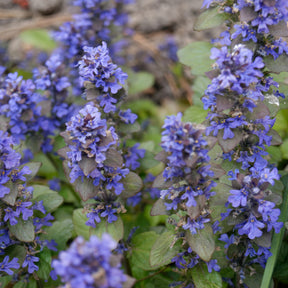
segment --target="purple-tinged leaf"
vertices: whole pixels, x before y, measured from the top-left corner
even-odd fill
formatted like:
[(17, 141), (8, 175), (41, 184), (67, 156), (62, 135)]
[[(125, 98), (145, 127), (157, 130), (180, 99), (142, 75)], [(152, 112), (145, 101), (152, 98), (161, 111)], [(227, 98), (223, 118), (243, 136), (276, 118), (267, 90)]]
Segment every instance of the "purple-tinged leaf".
[(287, 23), (283, 20), (278, 23), (279, 24), (269, 26), (269, 30), (270, 34), (271, 34), (275, 37), (288, 37), (288, 30)]
[(57, 153), (58, 155), (63, 158), (67, 160), (68, 160), (67, 152), (70, 152), (71, 151), (69, 147), (64, 147), (60, 149), (57, 151)]
[(221, 95), (217, 95), (216, 97), (216, 101), (217, 111), (220, 112), (221, 112), (227, 109), (231, 109), (234, 105), (235, 104), (235, 100), (233, 98), (226, 95), (222, 96)]
[(253, 112), (251, 112), (247, 113), (247, 118), (250, 120), (264, 119), (265, 117), (270, 115), (270, 112), (268, 108), (265, 104), (261, 102), (253, 109)]
[(245, 7), (241, 9), (240, 14), (240, 21), (248, 22), (254, 20), (258, 16), (257, 12), (255, 12), (253, 8), (249, 7)]
[(238, 146), (241, 141), (243, 137), (243, 134), (241, 130), (237, 129), (233, 129), (234, 137), (231, 139), (229, 139), (223, 140), (224, 130), (219, 131), (217, 136), (218, 142), (224, 153), (227, 153), (231, 151), (236, 147)]
[(215, 69), (207, 72), (205, 72), (205, 74), (210, 80), (212, 80), (217, 77), (219, 76), (220, 72), (220, 70), (219, 69)]
[(83, 156), (81, 160), (78, 162), (79, 166), (83, 172), (85, 176), (87, 176), (93, 171), (97, 168), (97, 164), (95, 160), (95, 158), (89, 158), (85, 156)]
[(117, 150), (113, 149), (109, 149), (106, 153), (106, 159), (103, 164), (109, 167), (117, 168), (118, 167), (122, 167), (123, 163), (123, 158), (119, 152)]
[(211, 163), (211, 166), (210, 171), (211, 169), (214, 173), (213, 177), (211, 178), (216, 178), (218, 179), (222, 177), (222, 176), (226, 174), (226, 172), (220, 165), (213, 163)]

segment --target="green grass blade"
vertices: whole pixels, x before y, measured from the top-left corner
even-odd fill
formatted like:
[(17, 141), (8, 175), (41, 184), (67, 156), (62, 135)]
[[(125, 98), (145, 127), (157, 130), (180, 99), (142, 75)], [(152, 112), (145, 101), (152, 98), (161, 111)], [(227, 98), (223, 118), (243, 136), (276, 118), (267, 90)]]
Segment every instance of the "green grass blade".
[[(272, 256), (268, 259), (264, 273), (261, 285), (261, 288), (269, 288), (273, 273), (274, 268), (276, 264), (277, 257), (281, 246), (285, 230), (284, 226), (278, 234), (274, 233), (271, 246), (271, 250)], [(283, 222), (284, 224), (287, 220), (288, 216), (288, 175), (286, 175), (281, 178), (281, 180), (284, 186), (283, 201), (281, 207), (281, 214), (279, 217), (279, 222)]]

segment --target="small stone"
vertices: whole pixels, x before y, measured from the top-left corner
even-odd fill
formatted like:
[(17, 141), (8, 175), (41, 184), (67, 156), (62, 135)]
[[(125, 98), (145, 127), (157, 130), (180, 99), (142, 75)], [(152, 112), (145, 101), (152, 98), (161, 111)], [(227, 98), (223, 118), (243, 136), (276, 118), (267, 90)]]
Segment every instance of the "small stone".
[(43, 0), (30, 0), (29, 2), (29, 6), (32, 11), (45, 15), (53, 14), (53, 13), (57, 12), (61, 9), (63, 2), (63, 0), (51, 0), (47, 1)]

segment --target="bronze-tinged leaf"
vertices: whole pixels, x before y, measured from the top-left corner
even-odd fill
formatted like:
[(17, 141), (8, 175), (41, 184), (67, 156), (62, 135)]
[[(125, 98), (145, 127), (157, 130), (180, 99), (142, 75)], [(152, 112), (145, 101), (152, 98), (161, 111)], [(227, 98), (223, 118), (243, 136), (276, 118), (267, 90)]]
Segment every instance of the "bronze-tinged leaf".
[(169, 214), (164, 203), (165, 203), (164, 199), (161, 199), (161, 198), (157, 200), (152, 207), (151, 212), (150, 210), (150, 215), (152, 216), (167, 215)]
[(217, 136), (218, 142), (224, 153), (227, 153), (231, 151), (236, 147), (237, 147), (243, 138), (243, 134), (241, 130), (239, 129), (233, 129), (234, 137), (231, 139), (223, 139), (224, 131), (225, 130), (221, 130), (219, 131)]
[(281, 136), (279, 134), (276, 130), (270, 129), (270, 130), (267, 134), (268, 136), (272, 136), (272, 138), (271, 145), (274, 146), (278, 146), (282, 144), (283, 142)]
[(253, 8), (249, 7), (245, 7), (241, 9), (240, 14), (240, 20), (246, 22), (252, 21), (253, 20), (258, 17), (257, 11), (256, 13)]
[(268, 26), (270, 34), (271, 34), (275, 37), (288, 37), (288, 30), (287, 23), (283, 20), (278, 23), (279, 24)]
[(116, 168), (118, 167), (122, 167), (123, 163), (123, 158), (120, 153), (116, 150), (112, 148), (113, 149), (109, 149), (106, 153), (106, 160), (104, 161), (104, 165), (110, 167)]
[(30, 169), (31, 173), (29, 174), (25, 174), (26, 181), (29, 181), (34, 178), (37, 174), (39, 170), (42, 165), (42, 163), (40, 162), (28, 162), (30, 163), (26, 163), (20, 166), (20, 170), (21, 169), (26, 166), (27, 167)]
[(212, 170), (214, 174), (212, 178), (214, 178), (218, 179), (222, 177), (222, 176), (226, 174), (226, 172), (221, 166), (221, 165), (213, 163), (211, 163), (211, 167), (210, 170)]
[(197, 231), (197, 234), (191, 234), (190, 230), (187, 230), (185, 236), (186, 234), (186, 239), (188, 243), (194, 252), (196, 252), (202, 260), (207, 262), (210, 261), (215, 250), (215, 243), (213, 231), (211, 225), (207, 224), (205, 224), (205, 228)]
[(155, 160), (165, 163), (167, 162), (167, 159), (168, 153), (164, 151), (162, 151), (158, 153), (154, 158)]
[(170, 181), (165, 181), (167, 180), (163, 177), (163, 173), (160, 173), (155, 179), (152, 185), (153, 188), (164, 189), (165, 189), (169, 188), (172, 184), (172, 182)]
[[(92, 179), (89, 179), (85, 177), (84, 176), (83, 181), (82, 183), (81, 178), (76, 179), (74, 183), (72, 183), (70, 184), (74, 187), (75, 191), (79, 193), (80, 197), (83, 201), (86, 201), (96, 196), (98, 196), (97, 195), (99, 191), (99, 187), (94, 185)], [(68, 161), (66, 160), (64, 161), (63, 162), (63, 167), (65, 175), (69, 181), (70, 183), (70, 173), (71, 171), (69, 167), (68, 166)]]
[(83, 172), (85, 176), (87, 176), (93, 171), (97, 168), (97, 164), (95, 160), (95, 158), (89, 158), (86, 156), (82, 156), (81, 162), (80, 160), (78, 164), (79, 166)]
[(18, 186), (17, 184), (12, 182), (13, 181), (9, 181), (6, 186), (10, 189), (10, 192), (7, 194), (2, 198), (1, 199), (2, 201), (12, 206), (14, 206), (18, 195)]
[(265, 104), (261, 102), (253, 110), (253, 112), (251, 112), (247, 113), (247, 118), (250, 120), (264, 119), (265, 117), (270, 115), (270, 112), (268, 108)]
[(121, 180), (121, 184), (122, 182), (124, 186), (124, 189), (121, 194), (121, 197), (124, 198), (128, 198), (135, 195), (137, 193), (143, 188), (143, 182), (141, 178), (135, 173), (133, 172), (129, 172), (129, 174), (125, 176), (126, 177)]
[(207, 72), (205, 72), (205, 74), (210, 80), (212, 80), (217, 77), (219, 76), (220, 72), (220, 70), (219, 69), (215, 69)]
[(71, 151), (69, 147), (65, 146), (67, 147), (64, 147), (58, 150), (57, 153), (59, 156), (67, 160), (68, 160), (67, 152), (70, 152)]
[(217, 94), (216, 99), (217, 112), (220, 112), (225, 110), (230, 109), (234, 106), (236, 101), (233, 98), (226, 95), (220, 96), (222, 95), (218, 95)]

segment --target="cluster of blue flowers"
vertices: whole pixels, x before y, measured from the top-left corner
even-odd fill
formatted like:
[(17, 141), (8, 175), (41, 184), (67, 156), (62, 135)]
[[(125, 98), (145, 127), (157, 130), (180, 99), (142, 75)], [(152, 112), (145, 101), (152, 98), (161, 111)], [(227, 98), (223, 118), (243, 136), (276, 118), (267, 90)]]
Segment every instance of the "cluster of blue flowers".
[[(206, 130), (206, 134), (216, 136), (223, 151), (222, 159), (241, 163), (241, 170), (237, 169), (227, 172), (231, 182), (230, 195), (226, 202), (227, 212), (222, 214), (222, 220), (233, 219), (237, 218), (237, 221), (230, 221), (234, 226), (232, 232), (221, 235), (220, 240), (226, 242), (225, 248), (229, 248), (230, 244), (236, 246), (243, 245), (242, 252), (230, 259), (234, 268), (239, 274), (242, 282), (245, 278), (245, 268), (254, 263), (258, 263), (264, 267), (267, 260), (271, 255), (269, 246), (265, 247), (256, 244), (255, 239), (271, 233), (272, 229), (278, 234), (284, 223), (277, 222), (280, 212), (275, 203), (267, 199), (271, 192), (269, 186), (274, 185), (275, 181), (280, 179), (277, 168), (271, 166), (265, 158), (267, 154), (266, 147), (272, 144), (272, 135), (277, 135), (276, 131), (271, 130), (276, 120), (270, 117), (269, 109), (264, 102), (267, 96), (275, 98), (277, 104), (277, 97), (284, 95), (274, 90), (279, 84), (262, 72), (265, 66), (262, 56), (272, 55), (276, 59), (288, 50), (286, 42), (273, 36), (265, 37), (271, 27), (287, 20), (288, 14), (288, 1), (251, 1), (239, 0), (229, 6), (225, 1), (204, 1), (203, 6), (208, 7), (212, 4), (219, 4), (225, 7), (225, 12), (233, 13), (239, 15), (241, 23), (234, 26), (235, 32), (225, 31), (217, 41), (223, 47), (211, 49), (211, 59), (215, 59), (214, 71), (208, 73), (212, 81), (208, 87), (203, 98), (204, 108), (212, 110), (208, 113), (209, 125)], [(250, 40), (257, 43), (258, 48), (254, 53), (243, 44)], [(235, 38), (239, 44), (235, 45)]]
[[(182, 115), (178, 112), (177, 116), (170, 116), (166, 118), (163, 128), (161, 146), (166, 153), (167, 164), (163, 174), (165, 181), (169, 187), (160, 191), (161, 199), (164, 199), (167, 210), (172, 211), (181, 212), (181, 219), (177, 224), (177, 232), (182, 227), (182, 232), (188, 231), (193, 235), (205, 228), (205, 224), (211, 221), (209, 210), (207, 208), (207, 200), (216, 193), (211, 190), (217, 184), (212, 180), (214, 173), (208, 163), (210, 159), (208, 155), (208, 143), (202, 135), (204, 131), (202, 127), (193, 127), (192, 123), (187, 122), (183, 123), (181, 120)], [(172, 260), (179, 269), (191, 268), (198, 264), (201, 260), (199, 256), (189, 246), (187, 251), (182, 252)], [(220, 267), (217, 264), (217, 260), (211, 260), (206, 263), (210, 273), (213, 270), (219, 271)], [(218, 221), (212, 225), (215, 234), (218, 230)]]
[[(100, 239), (95, 236), (91, 236), (87, 242), (81, 237), (76, 238), (67, 251), (61, 251), (59, 254), (59, 260), (53, 260), (52, 265), (54, 269), (53, 272), (61, 277), (62, 282), (66, 285), (72, 288), (84, 287), (89, 288), (121, 288), (127, 279), (127, 277), (120, 268), (120, 258), (113, 254), (112, 252), (117, 246), (116, 242), (107, 234), (103, 234), (102, 239)], [(56, 275), (52, 277), (58, 278)]]
[(101, 221), (101, 217), (106, 219), (110, 223), (117, 220), (117, 214), (125, 211), (125, 207), (116, 199), (124, 189), (122, 181), (130, 171), (128, 167), (134, 169), (138, 168), (138, 159), (144, 156), (145, 151), (135, 148), (130, 148), (130, 152), (125, 155), (125, 165), (122, 155), (122, 151), (119, 147), (119, 137), (115, 129), (111, 124), (116, 123), (133, 124), (138, 117), (129, 110), (123, 111), (118, 108), (122, 95), (119, 91), (123, 89), (121, 85), (124, 85), (127, 75), (117, 65), (113, 64), (108, 52), (107, 46), (104, 41), (101, 45), (95, 48), (89, 47), (84, 47), (85, 53), (78, 64), (81, 77), (88, 87), (85, 92), (87, 100), (91, 101), (82, 109), (73, 116), (67, 124), (67, 128), (63, 135), (68, 146), (69, 151), (65, 150), (64, 157), (69, 161), (68, 165), (71, 170), (70, 175), (71, 183), (74, 183), (78, 178), (82, 181), (91, 181), (93, 186), (93, 193), (82, 199), (86, 201), (90, 198), (94, 198), (96, 203), (89, 205), (87, 216), (89, 219), (86, 224), (93, 227)]
[(82, 52), (84, 46), (96, 47), (102, 40), (108, 43), (110, 48), (110, 52), (114, 61), (116, 61), (120, 63), (124, 61), (120, 55), (125, 41), (123, 37), (125, 33), (129, 33), (126, 27), (129, 18), (123, 8), (125, 4), (133, 3), (133, 1), (127, 1), (123, 0), (115, 1), (106, 0), (80, 1), (76, 0), (72, 3), (80, 9), (81, 13), (79, 14), (73, 15), (74, 20), (63, 24), (58, 31), (53, 32), (54, 39), (63, 44), (58, 53), (64, 56), (64, 63), (71, 68), (70, 74), (71, 82), (73, 85), (74, 95), (81, 94), (82, 86), (78, 72), (74, 67), (81, 58)]
[[(7, 132), (0, 131), (0, 201), (1, 205), (0, 210), (0, 255), (5, 255), (4, 259), (0, 264), (0, 272), (4, 272), (10, 275), (14, 273), (13, 269), (23, 268), (28, 267), (24, 271), (31, 274), (40, 268), (34, 263), (39, 261), (39, 257), (33, 256), (46, 246), (50, 249), (55, 251), (54, 243), (46, 240), (40, 240), (41, 228), (44, 226), (49, 226), (53, 225), (49, 221), (55, 219), (51, 214), (47, 214), (43, 205), (43, 201), (37, 202), (32, 199), (33, 195), (33, 188), (26, 185), (26, 176), (32, 173), (28, 166), (20, 165), (21, 154), (15, 151), (16, 144), (12, 137), (9, 137)], [(25, 242), (20, 239), (10, 231), (12, 227), (23, 221), (31, 222), (37, 235), (32, 242)], [(18, 261), (18, 258), (9, 259), (8, 251), (11, 246), (15, 247), (15, 245), (25, 246), (26, 256), (23, 263)], [(35, 217), (34, 211), (41, 211), (42, 217)]]
[(9, 131), (17, 142), (18, 144), (22, 140), (26, 139), (26, 135), (33, 135), (41, 129), (41, 121), (38, 120), (41, 116), (41, 107), (37, 104), (43, 99), (36, 91), (36, 87), (32, 80), (23, 80), (23, 76), (19, 76), (17, 72), (14, 72), (4, 76), (1, 82), (0, 93), (0, 101), (1, 105), (0, 110), (0, 115), (6, 117), (8, 123), (7, 124)]

